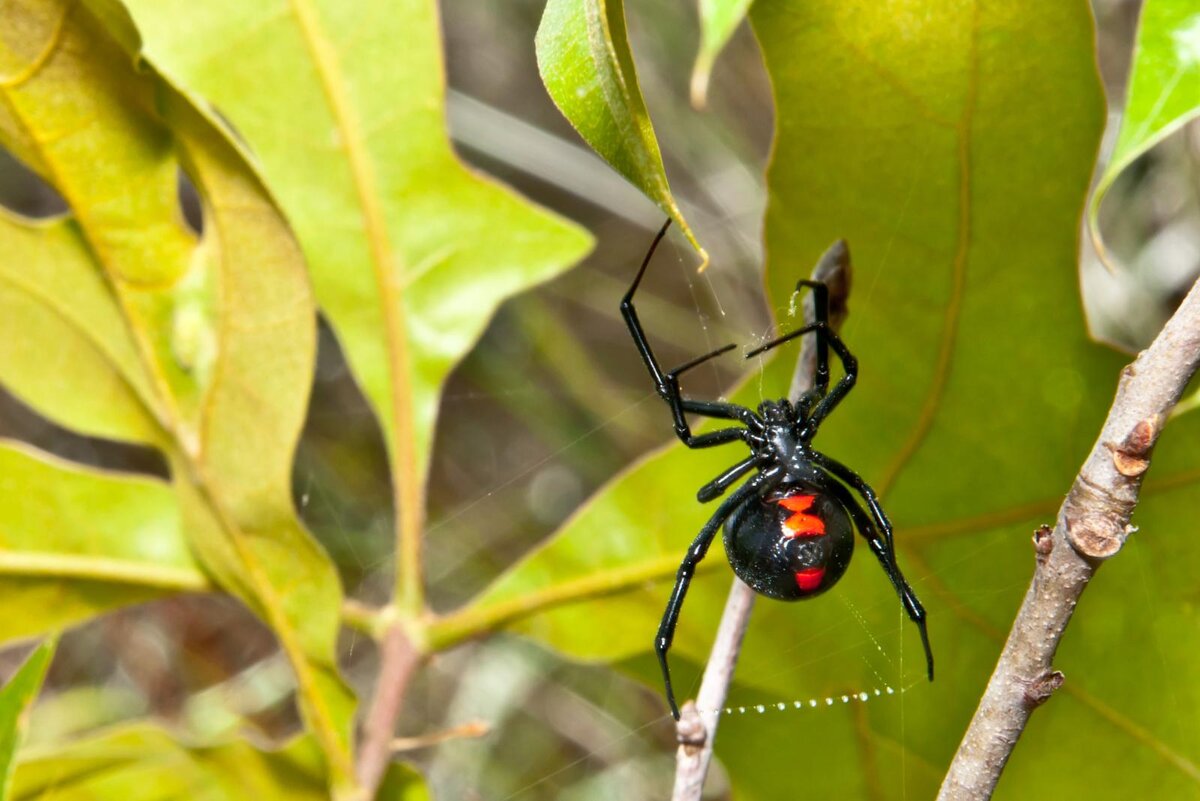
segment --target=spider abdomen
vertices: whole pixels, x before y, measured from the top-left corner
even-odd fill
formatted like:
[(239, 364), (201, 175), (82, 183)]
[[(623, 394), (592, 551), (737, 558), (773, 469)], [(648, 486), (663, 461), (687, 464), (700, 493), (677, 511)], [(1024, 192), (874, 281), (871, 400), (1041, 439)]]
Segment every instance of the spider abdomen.
[(728, 559), (737, 576), (758, 593), (780, 600), (800, 600), (823, 593), (840, 579), (849, 564), (853, 551), (853, 527), (846, 510), (836, 499), (810, 488), (798, 485), (783, 485), (765, 496), (749, 498), (732, 513), (724, 526), (724, 543)]

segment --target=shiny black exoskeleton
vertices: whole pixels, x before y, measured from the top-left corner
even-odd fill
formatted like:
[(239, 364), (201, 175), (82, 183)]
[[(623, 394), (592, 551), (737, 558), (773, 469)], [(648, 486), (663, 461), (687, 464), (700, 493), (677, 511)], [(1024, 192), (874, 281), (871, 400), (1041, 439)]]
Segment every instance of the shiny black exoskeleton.
[[(802, 485), (781, 485), (772, 493), (738, 506), (730, 515), (724, 526), (724, 545), (728, 559), (736, 575), (756, 592), (778, 600), (795, 601), (817, 596), (832, 587), (844, 574), (853, 553), (853, 528), (847, 513), (837, 501)], [(796, 533), (787, 524), (798, 516), (820, 522), (820, 532)], [(793, 511), (802, 506), (804, 511)]]
[[(696, 537), (681, 564), (655, 640), (655, 649), (662, 669), (667, 697), (674, 718), (679, 719), (667, 658), (683, 601), (697, 565), (704, 557), (717, 531), (724, 522), (726, 554), (736, 574), (756, 592), (781, 600), (801, 600), (827, 591), (844, 573), (852, 556), (854, 528), (864, 537), (897, 592), (908, 615), (917, 625), (926, 655), (929, 679), (933, 679), (933, 661), (923, 608), (896, 564), (891, 524), (868, 483), (846, 466), (810, 447), (822, 421), (855, 385), (857, 362), (829, 324), (829, 289), (818, 281), (800, 280), (796, 288), (809, 287), (814, 295), (815, 322), (749, 351), (747, 359), (811, 332), (817, 337), (814, 386), (793, 404), (786, 399), (761, 403), (756, 411), (733, 403), (689, 399), (680, 392), (679, 375), (736, 347), (730, 344), (667, 372), (662, 371), (645, 336), (632, 301), (655, 250), (669, 227), (669, 219), (653, 242), (620, 306), (622, 314), (659, 394), (671, 407), (675, 433), (690, 448), (704, 448), (740, 441), (748, 446), (751, 454), (703, 486), (696, 495), (701, 503), (714, 500), (745, 475), (755, 473), (723, 501)], [(694, 435), (685, 417), (689, 413), (732, 422), (732, 426)], [(829, 349), (833, 349), (845, 370), (842, 378), (830, 388)]]

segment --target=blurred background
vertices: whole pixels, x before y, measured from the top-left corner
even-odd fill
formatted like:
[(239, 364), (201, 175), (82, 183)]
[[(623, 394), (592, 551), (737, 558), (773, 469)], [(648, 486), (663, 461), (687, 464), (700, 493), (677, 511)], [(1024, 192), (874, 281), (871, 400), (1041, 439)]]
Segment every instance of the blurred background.
[[(668, 417), (652, 391), (617, 311), (617, 304), (662, 218), (657, 210), (586, 148), (544, 94), (532, 51), (542, 0), (442, 0), (451, 135), (463, 160), (593, 231), (598, 246), (588, 259), (559, 279), (504, 304), (479, 345), (452, 376), (442, 402), (430, 482), (427, 577), (435, 608), (447, 611), (474, 594), (549, 534), (595, 489), (641, 455), (672, 438)], [(605, 669), (570, 663), (526, 641), (503, 635), (438, 656), (410, 693), (399, 733), (422, 736), (480, 717), (491, 727), (488, 735), (411, 752), (438, 799), (644, 799), (668, 797), (675, 733), (658, 692)], [(691, 248), (669, 241), (638, 305), (665, 362), (682, 361), (708, 344), (745, 343), (770, 335), (773, 323), (761, 290), (763, 178), (773, 124), (770, 90), (753, 35), (744, 25), (717, 63), (706, 112), (690, 108), (687, 83), (700, 32), (693, 2), (628, 0), (627, 15), (640, 75), (677, 200), (712, 254), (712, 268), (698, 276)], [(34, 741), (150, 713), (197, 734), (214, 734), (249, 721), (266, 743), (284, 737), (299, 724), (289, 697), (290, 674), (269, 633), (232, 599), (191, 595), (126, 610), (65, 635), (32, 729)], [(1200, 271), (1200, 126), (1193, 122), (1122, 174), (1100, 214), (1107, 242), (1120, 269), (1108, 270), (1086, 247), (1081, 272), (1082, 298), (1095, 336), (1131, 352), (1148, 343)], [(295, 499), (308, 525), (335, 558), (349, 595), (367, 605), (383, 602), (392, 569), (390, 495), (381, 435), (331, 336), (323, 329), (314, 393), (294, 472)], [(162, 474), (166, 467), (153, 452), (75, 436), (43, 420), (0, 388), (0, 434), (88, 464)], [(1100, 66), (1110, 102), (1110, 125), (1119, 116), (1139, 3), (1097, 0)], [(53, 216), (65, 207), (51, 190), (5, 155), (0, 162), (0, 203), (27, 216)], [(346, 631), (342, 665), (361, 692), (376, 670), (372, 643)], [(738, 377), (732, 360), (712, 362), (690, 377), (693, 394), (717, 396)], [(24, 655), (24, 647), (0, 654), (0, 672), (7, 676)], [(712, 798), (727, 796), (718, 769)], [(185, 209), (195, 207), (188, 186), (180, 185)]]

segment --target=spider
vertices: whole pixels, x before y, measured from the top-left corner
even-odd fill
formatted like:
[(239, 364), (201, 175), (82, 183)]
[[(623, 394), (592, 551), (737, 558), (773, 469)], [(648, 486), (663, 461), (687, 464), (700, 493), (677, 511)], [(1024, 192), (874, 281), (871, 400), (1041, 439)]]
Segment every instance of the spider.
[[(679, 719), (667, 658), (684, 599), (698, 563), (704, 558), (721, 524), (727, 558), (735, 574), (757, 593), (783, 601), (803, 600), (824, 593), (842, 577), (852, 557), (855, 527), (865, 539), (898, 594), (906, 613), (919, 629), (926, 656), (929, 680), (933, 680), (933, 657), (927, 633), (925, 611), (897, 566), (891, 525), (873, 489), (850, 468), (810, 447), (823, 421), (855, 385), (858, 363), (829, 323), (829, 291), (823, 282), (801, 279), (796, 286), (812, 289), (816, 321), (747, 352), (749, 359), (808, 333), (817, 335), (814, 386), (794, 404), (786, 399), (762, 401), (756, 410), (727, 402), (690, 399), (680, 392), (680, 375), (736, 347), (731, 343), (666, 372), (661, 368), (648, 342), (632, 300), (657, 247), (671, 223), (669, 219), (656, 236), (619, 308), (658, 393), (670, 405), (676, 434), (689, 449), (707, 448), (740, 441), (749, 447), (751, 454), (699, 488), (698, 502), (713, 502), (748, 472), (755, 474), (725, 499), (701, 529), (683, 559), (654, 641), (672, 717)], [(687, 413), (733, 422), (732, 426), (694, 435), (685, 417)], [(839, 357), (845, 374), (830, 388), (829, 348)], [(852, 489), (866, 502), (860, 504)]]

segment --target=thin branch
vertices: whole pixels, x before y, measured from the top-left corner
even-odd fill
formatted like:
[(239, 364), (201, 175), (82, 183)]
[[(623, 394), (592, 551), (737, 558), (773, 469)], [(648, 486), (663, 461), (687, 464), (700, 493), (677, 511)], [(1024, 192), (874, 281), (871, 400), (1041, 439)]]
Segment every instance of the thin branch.
[(380, 666), (375, 689), (362, 729), (362, 740), (359, 751), (358, 778), (363, 790), (363, 798), (370, 799), (374, 797), (392, 756), (395, 724), (409, 683), (423, 655), (399, 623), (393, 621), (380, 643)]
[[(626, 592), (633, 588), (672, 577), (678, 569), (678, 556), (663, 556), (629, 566), (600, 570), (583, 577), (548, 586), (512, 599), (482, 606), (473, 604), (441, 617), (432, 618), (425, 627), (427, 650), (433, 652), (443, 651), (471, 639), (484, 636), (513, 623), (557, 607)], [(697, 567), (697, 574), (717, 569), (718, 564), (705, 562)], [(652, 459), (658, 454), (652, 453), (645, 458)]]
[(390, 744), (393, 753), (397, 753), (423, 749), (431, 747), (454, 740), (463, 739), (476, 739), (487, 735), (492, 729), (487, 722), (480, 720), (475, 720), (440, 731), (418, 736), (393, 738)]
[(1052, 668), (1052, 659), (1081, 594), (1102, 562), (1117, 553), (1132, 530), (1130, 522), (1152, 449), (1171, 411), (1200, 363), (1200, 287), (1197, 283), (1148, 349), (1123, 370), (1112, 407), (1096, 442), (1061, 507), (1054, 530), (1044, 526), (1034, 534), (1036, 565), (1033, 579), (985, 693), (946, 776), (938, 798), (947, 801), (989, 799), (1011, 753), (1033, 710), (1045, 701), (1064, 681), (1063, 674)]
[(720, 712), (723, 707), (755, 598), (754, 592), (738, 578), (734, 578), (696, 701), (684, 702), (676, 728), (678, 742), (676, 775), (672, 801), (696, 801), (700, 799), (712, 756)]
[[(699, 801), (712, 757), (720, 712), (723, 707), (755, 598), (754, 591), (735, 576), (695, 703), (689, 701), (684, 704), (676, 728), (678, 742), (676, 774), (672, 801)], [(838, 240), (822, 255), (812, 273), (813, 279), (826, 282), (830, 290), (830, 323), (835, 329), (840, 327), (847, 314), (846, 302), (850, 291), (851, 271), (849, 250), (844, 240)], [(789, 398), (794, 402), (812, 386), (816, 363), (815, 337), (805, 337), (789, 391)], [(816, 318), (810, 293), (804, 303), (804, 322), (810, 322)]]

